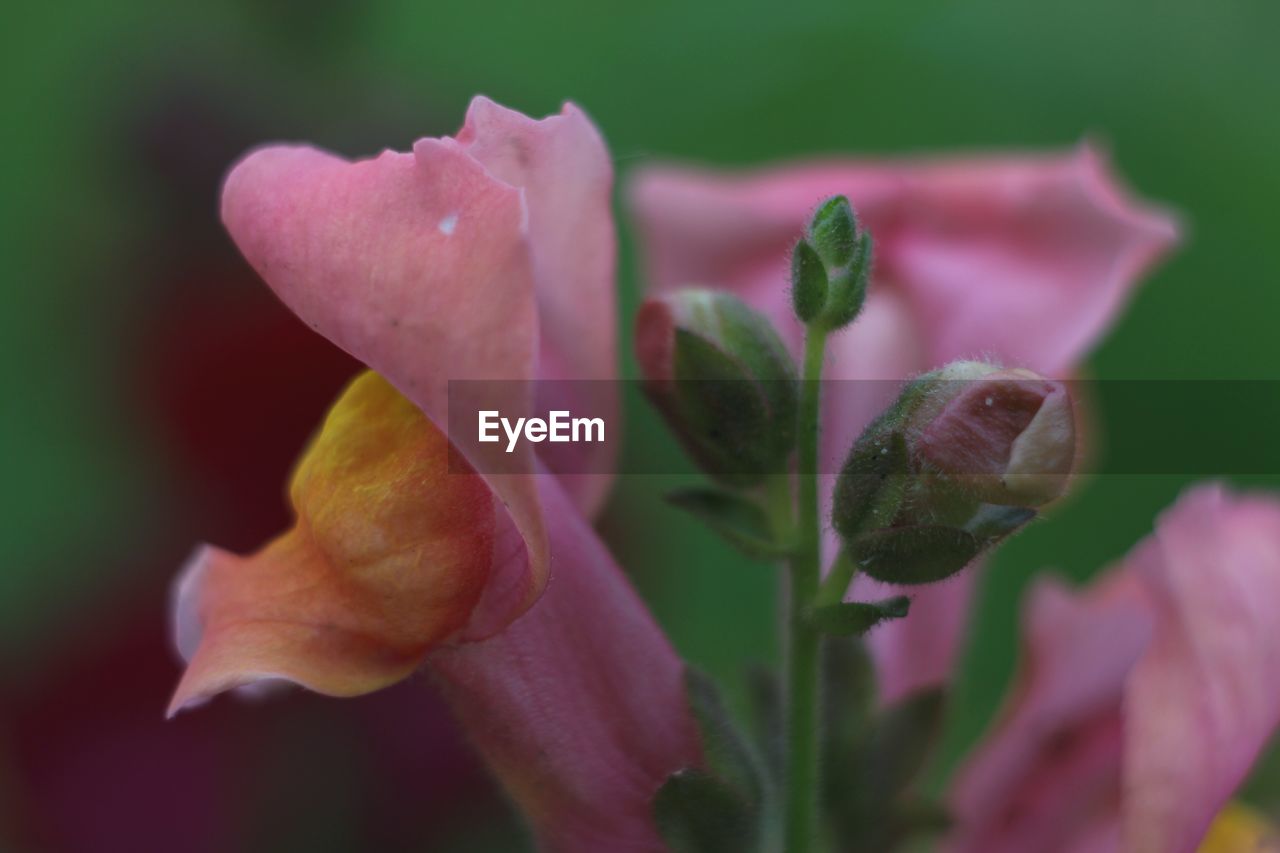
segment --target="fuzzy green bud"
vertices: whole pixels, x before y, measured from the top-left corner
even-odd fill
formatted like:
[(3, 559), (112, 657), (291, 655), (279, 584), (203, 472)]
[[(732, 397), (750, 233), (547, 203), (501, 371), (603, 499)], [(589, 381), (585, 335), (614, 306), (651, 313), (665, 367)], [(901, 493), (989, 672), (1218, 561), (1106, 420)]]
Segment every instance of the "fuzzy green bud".
[(768, 320), (728, 293), (708, 290), (686, 290), (644, 302), (637, 317), (636, 346), (646, 393), (685, 447), (702, 469), (728, 486), (743, 487), (757, 484), (768, 474), (782, 471), (795, 443), (798, 388), (796, 369), (789, 353)]
[(820, 205), (807, 226), (805, 236), (797, 245), (792, 258), (792, 288), (793, 304), (797, 317), (803, 322), (830, 331), (844, 327), (855, 319), (864, 304), (873, 258), (873, 244), (869, 233), (861, 229), (853, 208), (845, 196), (834, 196)]

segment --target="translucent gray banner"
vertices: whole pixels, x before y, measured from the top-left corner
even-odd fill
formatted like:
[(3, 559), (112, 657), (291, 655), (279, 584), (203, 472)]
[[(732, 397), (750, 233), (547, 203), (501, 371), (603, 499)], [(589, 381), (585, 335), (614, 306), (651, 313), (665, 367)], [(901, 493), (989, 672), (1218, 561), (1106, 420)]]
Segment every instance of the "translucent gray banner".
[[(1075, 380), (1063, 382), (1074, 401), (1078, 438), (1075, 470), (1080, 473), (1215, 476), (1280, 475), (1280, 380)], [(529, 448), (560, 474), (678, 474), (697, 470), (650, 401), (642, 381), (547, 381), (513, 382), (488, 380), (450, 382), (448, 434), (458, 447), (492, 446), (481, 465), (485, 473), (516, 473)], [(837, 473), (859, 428), (897, 399), (905, 383), (885, 380), (829, 381), (820, 383), (827, 439), (819, 463), (823, 473)], [(689, 383), (680, 393), (697, 397), (745, 398), (760, 392), (745, 382)], [(459, 457), (450, 467), (460, 472), (476, 466), (474, 453), (469, 463)], [(949, 398), (961, 389), (947, 387), (936, 392)], [(845, 446), (837, 447), (837, 430), (842, 431)]]

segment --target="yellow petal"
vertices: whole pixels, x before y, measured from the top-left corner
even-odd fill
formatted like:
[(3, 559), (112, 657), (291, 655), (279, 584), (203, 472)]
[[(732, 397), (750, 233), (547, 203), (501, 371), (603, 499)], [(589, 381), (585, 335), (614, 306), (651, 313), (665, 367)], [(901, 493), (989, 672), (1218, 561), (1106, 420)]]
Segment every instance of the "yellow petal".
[(1275, 853), (1280, 850), (1280, 831), (1263, 816), (1245, 805), (1233, 802), (1228, 804), (1216, 817), (1199, 849), (1199, 853)]
[(494, 535), (494, 505), (491, 490), (452, 452), (447, 438), (383, 378), (367, 371), (353, 382), (336, 403), (294, 473), (289, 495), (297, 517), (294, 527), (256, 553), (242, 558), (207, 546), (196, 553), (179, 590), (177, 634), (190, 663), (171, 704), (171, 712), (222, 691), (264, 679), (287, 679), (328, 695), (357, 695), (391, 684), (412, 672), (429, 649), (464, 627), (489, 577)]

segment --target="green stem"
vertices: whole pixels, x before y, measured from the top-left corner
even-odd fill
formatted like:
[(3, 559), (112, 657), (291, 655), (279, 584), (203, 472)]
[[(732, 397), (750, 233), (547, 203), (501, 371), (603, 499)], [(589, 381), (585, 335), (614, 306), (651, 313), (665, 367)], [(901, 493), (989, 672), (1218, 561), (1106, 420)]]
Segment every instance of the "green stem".
[(765, 510), (770, 520), (772, 531), (777, 540), (787, 544), (788, 548), (793, 547), (794, 529), (794, 502), (790, 472), (771, 474), (765, 484)]
[(857, 566), (847, 551), (842, 550), (833, 564), (826, 578), (822, 583), (814, 604), (819, 605), (839, 604), (843, 599), (857, 573)]
[(827, 332), (811, 327), (806, 335), (799, 415), (795, 550), (790, 567), (790, 588), (788, 622), (787, 705), (786, 719), (788, 748), (785, 779), (785, 850), (789, 853), (806, 853), (812, 849), (817, 831), (817, 801), (819, 797), (819, 727), (818, 700), (819, 634), (807, 626), (805, 616), (818, 591), (820, 575), (820, 528), (817, 468), (820, 407), (820, 383)]

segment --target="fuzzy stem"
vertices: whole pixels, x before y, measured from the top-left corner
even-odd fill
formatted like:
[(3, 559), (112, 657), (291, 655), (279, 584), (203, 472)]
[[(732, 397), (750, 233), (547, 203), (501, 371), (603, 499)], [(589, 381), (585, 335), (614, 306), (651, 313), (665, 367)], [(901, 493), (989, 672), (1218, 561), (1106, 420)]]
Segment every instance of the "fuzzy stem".
[(840, 604), (857, 574), (857, 565), (850, 556), (848, 551), (841, 551), (831, 568), (827, 577), (822, 582), (819, 592), (815, 601), (815, 605), (823, 605)]
[(806, 614), (818, 591), (820, 575), (820, 530), (817, 468), (819, 437), (820, 383), (827, 332), (811, 326), (806, 335), (799, 417), (795, 551), (790, 563), (787, 663), (786, 720), (788, 751), (785, 776), (785, 850), (789, 853), (806, 853), (813, 848), (817, 831), (817, 803), (819, 796), (819, 635), (806, 624)]

